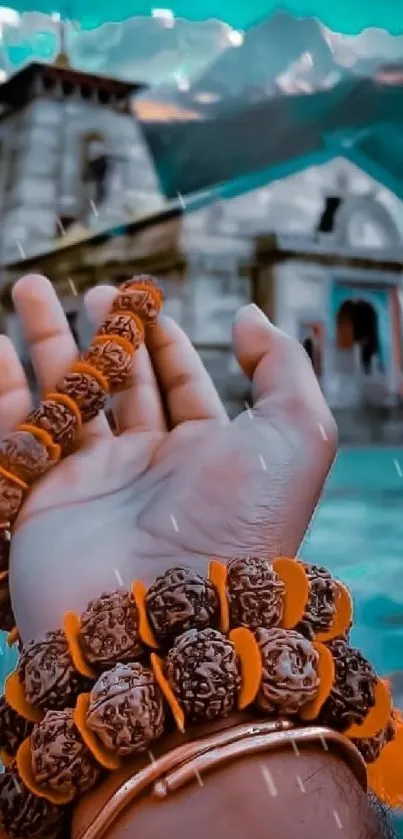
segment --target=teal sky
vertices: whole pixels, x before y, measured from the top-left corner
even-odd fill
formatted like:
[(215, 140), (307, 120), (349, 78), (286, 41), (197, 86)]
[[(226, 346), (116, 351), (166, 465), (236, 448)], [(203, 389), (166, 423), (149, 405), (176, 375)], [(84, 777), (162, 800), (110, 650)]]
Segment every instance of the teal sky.
[(209, 18), (217, 18), (225, 21), (235, 28), (245, 29), (281, 8), (297, 16), (314, 16), (335, 31), (346, 34), (356, 34), (368, 27), (384, 28), (392, 34), (403, 34), (403, 0), (320, 0), (290, 0), (279, 4), (270, 0), (171, 0), (151, 2), (147, 0), (117, 0), (112, 4), (107, 0), (14, 0), (9, 6), (20, 12), (29, 11), (41, 11), (46, 13), (59, 12), (79, 20), (84, 28), (94, 28), (107, 21), (120, 21), (137, 15), (151, 15), (153, 8), (170, 8), (175, 16), (195, 20), (205, 20)]

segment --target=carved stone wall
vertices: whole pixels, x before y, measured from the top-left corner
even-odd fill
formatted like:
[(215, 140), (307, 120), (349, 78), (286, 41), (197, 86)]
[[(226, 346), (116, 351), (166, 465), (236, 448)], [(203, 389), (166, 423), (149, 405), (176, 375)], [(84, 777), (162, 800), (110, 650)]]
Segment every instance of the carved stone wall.
[(217, 202), (195, 218), (189, 217), (188, 225), (210, 234), (251, 236), (271, 232), (282, 234), (305, 235), (315, 232), (317, 224), (323, 208), (324, 196), (331, 194), (341, 194), (346, 197), (353, 196), (357, 210), (359, 201), (372, 217), (371, 210), (376, 201), (380, 208), (377, 212), (377, 220), (383, 224), (386, 217), (389, 231), (394, 229), (399, 239), (403, 242), (403, 203), (389, 190), (379, 187), (375, 180), (348, 161), (340, 158), (319, 166), (314, 166), (289, 177), (261, 187), (251, 192)]
[[(161, 194), (152, 162), (134, 117), (126, 113), (120, 113), (109, 106), (81, 100), (78, 95), (70, 99), (39, 97), (18, 113), (3, 117), (0, 123), (0, 262), (5, 263), (15, 261), (22, 257), (46, 251), (60, 233), (56, 221), (61, 215), (79, 218), (95, 230), (106, 228), (156, 209), (161, 205)], [(106, 151), (119, 160), (120, 175), (110, 178), (105, 202), (95, 209), (83, 206), (82, 166), (83, 162), (83, 142), (87, 136), (95, 133), (103, 137)]]

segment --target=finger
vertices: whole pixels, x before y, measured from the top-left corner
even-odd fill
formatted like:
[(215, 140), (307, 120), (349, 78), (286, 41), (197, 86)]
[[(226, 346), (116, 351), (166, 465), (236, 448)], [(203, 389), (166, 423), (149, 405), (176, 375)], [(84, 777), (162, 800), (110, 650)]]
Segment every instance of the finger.
[[(41, 391), (45, 394), (54, 388), (58, 380), (64, 375), (78, 355), (78, 351), (62, 306), (51, 283), (46, 278), (35, 275), (27, 275), (17, 282), (13, 290), (13, 300), (28, 347), (36, 377)], [(102, 414), (86, 426), (83, 437), (110, 432), (106, 417)]]
[[(160, 395), (158, 384), (148, 351), (143, 344), (133, 356), (131, 386), (121, 394), (113, 398), (112, 403), (113, 411), (118, 431), (166, 431), (166, 426), (164, 410)], [(91, 321), (96, 327), (100, 326), (111, 307), (117, 292), (115, 288), (110, 286), (100, 286), (90, 290), (85, 297), (86, 308)]]
[(31, 394), (24, 370), (14, 346), (7, 336), (1, 335), (0, 340), (0, 434), (4, 434), (14, 428), (26, 418), (32, 407)]
[(147, 337), (147, 344), (168, 412), (172, 428), (187, 421), (215, 419), (228, 422), (227, 413), (214, 385), (197, 352), (184, 332), (171, 318), (162, 316)]
[(234, 351), (239, 364), (253, 384), (254, 410), (263, 417), (270, 418), (277, 407), (291, 411), (297, 420), (303, 417), (321, 427), (324, 436), (334, 445), (337, 434), (334, 421), (325, 401), (311, 363), (303, 347), (296, 341), (272, 325), (260, 309), (253, 304), (240, 309), (233, 330), (233, 339)]

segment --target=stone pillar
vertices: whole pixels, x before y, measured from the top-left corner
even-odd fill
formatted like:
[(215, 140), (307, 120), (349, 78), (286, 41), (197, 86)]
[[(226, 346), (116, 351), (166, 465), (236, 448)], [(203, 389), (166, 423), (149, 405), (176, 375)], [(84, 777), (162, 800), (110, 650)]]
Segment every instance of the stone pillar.
[(78, 89), (65, 102), (61, 130), (61, 151), (59, 179), (58, 211), (60, 216), (66, 216), (78, 220), (83, 217), (82, 183), (83, 167), (81, 138), (85, 130), (82, 124), (87, 110), (93, 110), (93, 106), (83, 103)]
[(275, 295), (276, 273), (276, 265), (272, 262), (265, 264), (257, 261), (252, 263), (250, 267), (250, 282), (252, 294), (252, 301), (263, 310), (270, 320), (275, 322), (276, 318)]

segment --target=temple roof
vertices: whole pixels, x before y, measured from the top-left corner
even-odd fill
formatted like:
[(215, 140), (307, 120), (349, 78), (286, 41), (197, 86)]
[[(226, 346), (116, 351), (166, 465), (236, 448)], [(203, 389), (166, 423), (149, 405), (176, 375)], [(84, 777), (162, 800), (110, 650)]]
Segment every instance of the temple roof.
[(69, 85), (80, 86), (84, 89), (102, 91), (123, 100), (131, 94), (139, 92), (147, 87), (146, 84), (123, 81), (109, 77), (77, 70), (60, 61), (53, 64), (47, 64), (40, 62), (31, 62), (10, 76), (5, 82), (0, 85), (0, 104), (13, 108), (23, 107), (33, 96), (33, 83), (38, 76), (45, 80), (49, 84), (58, 81)]

